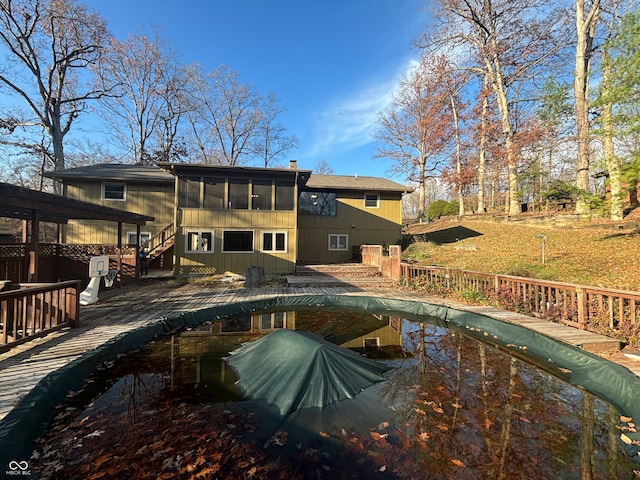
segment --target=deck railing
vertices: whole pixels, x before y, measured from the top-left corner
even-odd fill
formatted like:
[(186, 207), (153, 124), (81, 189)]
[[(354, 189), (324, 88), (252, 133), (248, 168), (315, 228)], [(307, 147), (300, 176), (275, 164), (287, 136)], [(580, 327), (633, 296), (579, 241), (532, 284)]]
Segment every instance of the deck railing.
[[(107, 255), (111, 258), (109, 268), (119, 270), (117, 285), (124, 286), (136, 283), (136, 250), (135, 245), (122, 245), (119, 249), (118, 245), (72, 244), (48, 244), (40, 243), (38, 254), (38, 281), (51, 283), (75, 279), (81, 279), (84, 287), (89, 283), (89, 264), (91, 256), (100, 255)], [(15, 282), (27, 282), (28, 278), (29, 255), (27, 244), (0, 244), (0, 280), (6, 279)]]
[(640, 293), (636, 292), (541, 280), (514, 276), (484, 273), (436, 266), (419, 266), (401, 263), (401, 276), (407, 284), (422, 285), (435, 290), (449, 290), (468, 295), (475, 292), (486, 298), (496, 299), (516, 310), (561, 322), (581, 329), (598, 330), (593, 324), (598, 323), (600, 328), (625, 331), (640, 328)]
[(173, 223), (171, 223), (142, 244), (141, 247), (146, 248), (150, 256), (155, 256), (156, 251), (161, 251), (168, 245), (173, 243), (175, 232), (175, 228)]
[(12, 347), (66, 326), (77, 327), (79, 323), (79, 298), (81, 281), (73, 280), (59, 283), (47, 284), (17, 284), (18, 289), (0, 292), (0, 353)]

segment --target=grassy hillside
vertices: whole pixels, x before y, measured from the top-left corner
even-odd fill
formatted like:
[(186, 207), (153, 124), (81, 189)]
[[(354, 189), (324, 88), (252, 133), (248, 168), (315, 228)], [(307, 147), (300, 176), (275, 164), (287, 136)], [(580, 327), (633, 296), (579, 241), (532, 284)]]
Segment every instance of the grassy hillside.
[[(640, 228), (617, 229), (613, 225), (609, 227), (577, 223), (572, 226), (558, 227), (527, 226), (520, 224), (472, 220), (458, 221), (440, 220), (427, 225), (415, 226), (408, 231), (414, 233), (413, 242), (403, 252), (404, 261), (428, 265), (447, 266), (482, 272), (510, 274), (579, 284), (640, 291)], [(545, 265), (542, 264), (542, 240), (541, 236), (546, 236), (545, 253)]]

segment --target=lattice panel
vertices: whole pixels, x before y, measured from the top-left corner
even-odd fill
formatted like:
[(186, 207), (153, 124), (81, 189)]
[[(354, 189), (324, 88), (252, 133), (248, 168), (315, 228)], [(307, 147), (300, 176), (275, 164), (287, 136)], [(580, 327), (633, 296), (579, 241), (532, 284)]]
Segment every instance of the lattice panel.
[(12, 245), (4, 244), (0, 246), (0, 257), (11, 258), (21, 258), (26, 256), (27, 254), (26, 246), (23, 244), (18, 244)]

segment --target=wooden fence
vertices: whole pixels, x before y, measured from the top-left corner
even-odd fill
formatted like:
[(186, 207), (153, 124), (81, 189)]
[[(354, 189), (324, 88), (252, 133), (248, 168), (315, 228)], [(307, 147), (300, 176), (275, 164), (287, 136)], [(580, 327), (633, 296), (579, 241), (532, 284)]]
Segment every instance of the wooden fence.
[(521, 277), (476, 272), (437, 266), (419, 266), (401, 263), (401, 275), (406, 284), (421, 285), (434, 290), (453, 291), (469, 295), (475, 292), (486, 298), (498, 300), (501, 306), (557, 321), (582, 329), (596, 330), (593, 324), (597, 323), (609, 329), (628, 330), (640, 327), (640, 293), (631, 291), (586, 286)]
[(0, 292), (0, 354), (12, 347), (66, 326), (77, 327), (79, 323), (79, 298), (81, 281), (76, 280), (51, 284), (18, 284), (17, 289)]
[(637, 335), (640, 330), (640, 293), (636, 292), (541, 280), (523, 277), (485, 273), (435, 266), (420, 266), (400, 262), (400, 246), (390, 246), (388, 257), (381, 245), (361, 245), (362, 264), (377, 266), (382, 275), (413, 285), (424, 287), (436, 294), (455, 290), (459, 295), (494, 300), (503, 308), (555, 321), (586, 330), (601, 331), (605, 329), (622, 331), (626, 335)]
[[(124, 286), (137, 282), (136, 269), (136, 250), (135, 246), (124, 245), (120, 253), (116, 245), (80, 245), (58, 244), (40, 244), (38, 254), (38, 281), (51, 283), (70, 280), (81, 279), (83, 289), (89, 282), (88, 268), (91, 255), (106, 255), (110, 257), (109, 269), (119, 269), (118, 281), (114, 285)], [(29, 263), (29, 256), (27, 244), (2, 244), (0, 248), (0, 280), (10, 280), (16, 283), (28, 281)], [(121, 255), (120, 268), (118, 268), (118, 259)]]
[(360, 247), (363, 265), (377, 266), (382, 275), (399, 281), (401, 277), (401, 271), (400, 267), (401, 259), (401, 247), (398, 245), (393, 245), (388, 247), (388, 255), (386, 255), (382, 246), (378, 245), (363, 245)]

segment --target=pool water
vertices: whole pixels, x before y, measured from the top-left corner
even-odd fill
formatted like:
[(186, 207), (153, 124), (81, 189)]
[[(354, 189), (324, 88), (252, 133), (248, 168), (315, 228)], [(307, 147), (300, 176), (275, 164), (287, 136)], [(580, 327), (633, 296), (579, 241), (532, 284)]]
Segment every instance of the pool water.
[[(236, 316), (162, 338), (107, 365), (86, 383), (85, 389), (70, 396), (42, 440), (30, 466), (44, 478), (243, 478), (544, 479), (637, 479), (639, 468), (625, 452), (619, 435), (632, 426), (613, 406), (566, 382), (563, 372), (532, 365), (493, 345), (440, 326), (393, 317), (329, 309), (304, 310)], [(282, 328), (307, 331), (393, 367), (385, 376), (386, 380), (369, 387), (353, 399), (340, 402), (321, 410), (305, 409), (281, 419), (258, 401), (246, 400), (236, 384), (238, 378), (224, 359), (235, 348)]]

